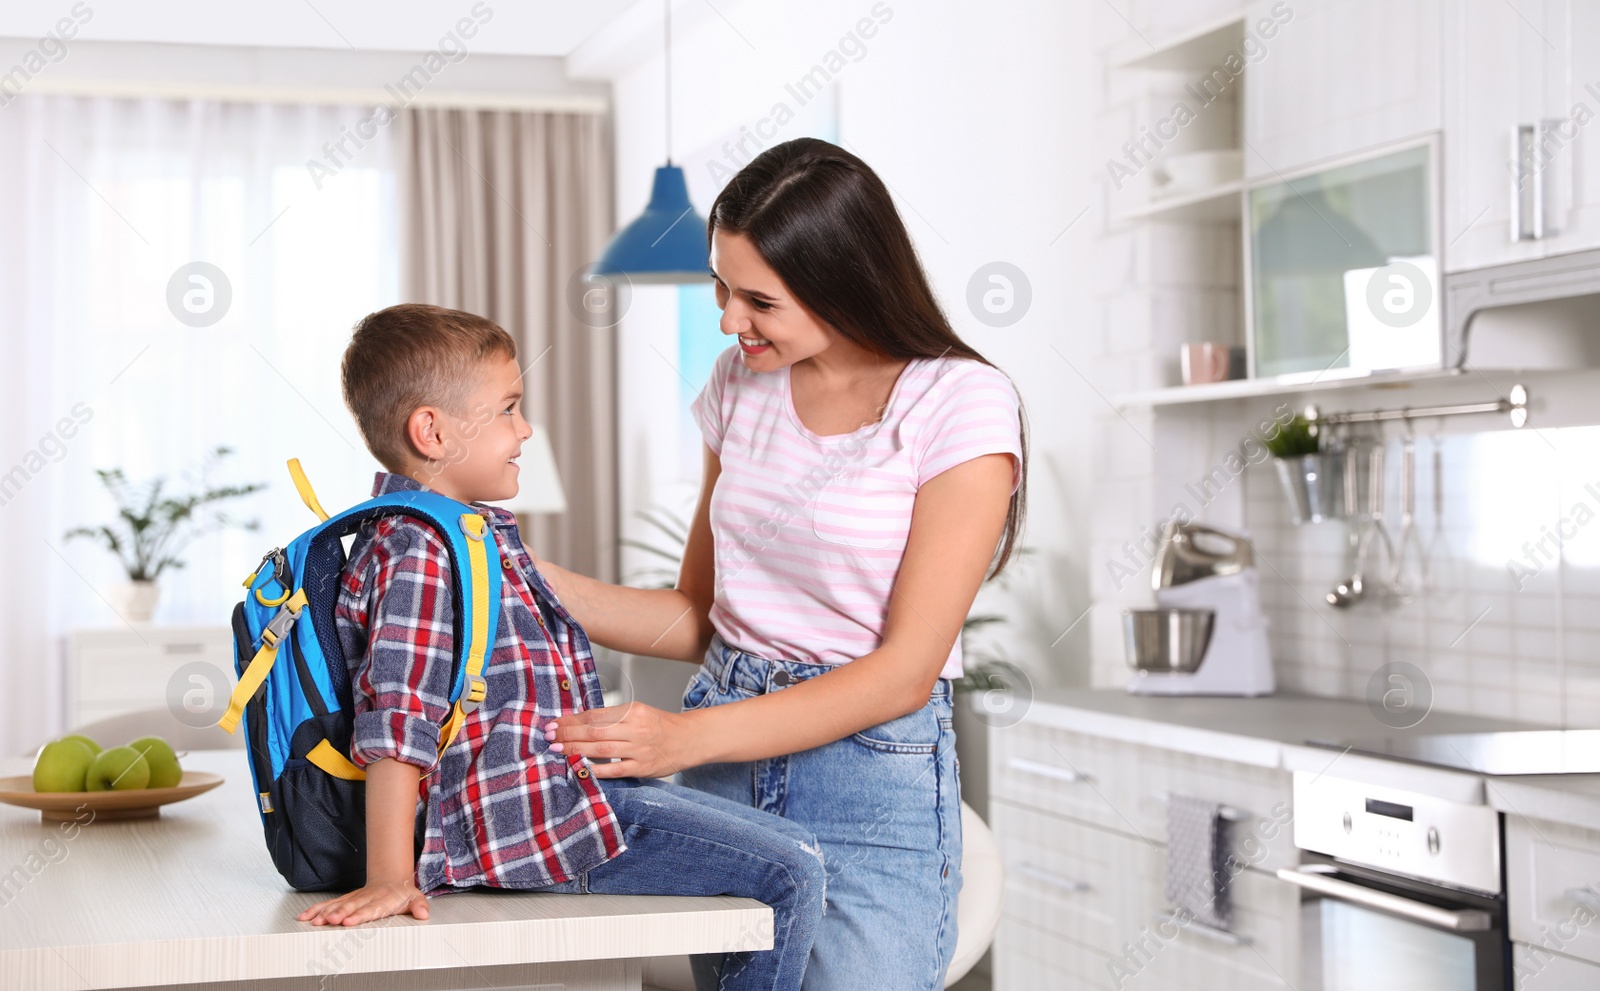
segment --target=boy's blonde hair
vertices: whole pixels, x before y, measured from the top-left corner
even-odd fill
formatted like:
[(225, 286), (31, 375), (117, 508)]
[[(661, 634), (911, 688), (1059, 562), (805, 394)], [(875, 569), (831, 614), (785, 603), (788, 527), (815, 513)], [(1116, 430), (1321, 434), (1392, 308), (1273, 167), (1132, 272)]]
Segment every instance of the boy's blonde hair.
[(457, 310), (422, 304), (401, 304), (372, 313), (357, 323), (341, 364), (343, 397), (374, 457), (390, 471), (404, 471), (408, 461), (419, 457), (409, 441), (406, 424), (412, 412), (428, 404), (455, 415), (465, 415), (466, 396), (476, 382), (475, 368), (490, 357), (516, 358), (516, 343), (504, 329), (488, 319)]

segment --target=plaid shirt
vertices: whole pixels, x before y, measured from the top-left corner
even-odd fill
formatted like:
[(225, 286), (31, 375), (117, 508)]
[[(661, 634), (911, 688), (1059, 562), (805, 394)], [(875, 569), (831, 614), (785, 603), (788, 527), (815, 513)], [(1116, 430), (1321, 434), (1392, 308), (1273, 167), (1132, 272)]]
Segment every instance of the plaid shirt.
[[(465, 720), (453, 744), (419, 785), (417, 886), (426, 894), (442, 887), (536, 888), (569, 880), (625, 850), (617, 820), (584, 758), (550, 752), (542, 726), (559, 715), (602, 706), (600, 686), (587, 636), (534, 567), (511, 512), (477, 504), (495, 540), (489, 563), (503, 567), (502, 604), (494, 643), (485, 660), (486, 698)], [(442, 724), (448, 716), (455, 654), (449, 546), (432, 528), (407, 516), (372, 520), (360, 529), (344, 572), (334, 616), (351, 673), (354, 719), (351, 759), (358, 767), (387, 756), (428, 770), (435, 762)], [(378, 472), (373, 494), (424, 487), (406, 476)]]

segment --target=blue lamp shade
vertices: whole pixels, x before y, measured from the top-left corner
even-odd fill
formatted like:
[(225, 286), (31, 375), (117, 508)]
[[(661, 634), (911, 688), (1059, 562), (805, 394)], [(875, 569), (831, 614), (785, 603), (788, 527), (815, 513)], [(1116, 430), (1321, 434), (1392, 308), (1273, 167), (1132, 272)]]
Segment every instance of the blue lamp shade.
[(689, 199), (684, 173), (678, 166), (666, 165), (656, 170), (651, 198), (644, 212), (613, 238), (594, 270), (595, 275), (624, 275), (631, 283), (678, 283), (701, 282), (708, 278), (709, 254), (706, 238), (707, 221), (695, 211)]

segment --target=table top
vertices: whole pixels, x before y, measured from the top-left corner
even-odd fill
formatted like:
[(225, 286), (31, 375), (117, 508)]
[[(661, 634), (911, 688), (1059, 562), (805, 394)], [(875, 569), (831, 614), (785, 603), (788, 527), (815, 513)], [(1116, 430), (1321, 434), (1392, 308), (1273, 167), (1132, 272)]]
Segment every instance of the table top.
[[(220, 773), (226, 781), (208, 793), (163, 808), (158, 818), (93, 822), (70, 831), (60, 823), (43, 823), (36, 811), (0, 805), (0, 973), (28, 988), (107, 988), (449, 968), (642, 957), (771, 947), (771, 910), (757, 901), (727, 897), (610, 896), (467, 890), (430, 898), (430, 920), (395, 917), (355, 927), (318, 927), (296, 920), (300, 911), (330, 894), (295, 892), (279, 877), (268, 856), (243, 751), (194, 751), (181, 758), (186, 770)], [(28, 759), (0, 760), (0, 775), (30, 772)]]

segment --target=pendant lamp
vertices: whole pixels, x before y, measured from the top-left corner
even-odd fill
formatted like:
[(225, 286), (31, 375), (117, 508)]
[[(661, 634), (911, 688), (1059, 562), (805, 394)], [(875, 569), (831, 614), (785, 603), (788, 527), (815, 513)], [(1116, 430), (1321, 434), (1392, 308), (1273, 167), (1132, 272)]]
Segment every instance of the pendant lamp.
[(623, 276), (631, 283), (699, 283), (708, 278), (709, 252), (706, 240), (706, 220), (696, 212), (689, 198), (684, 172), (671, 161), (671, 0), (664, 0), (665, 14), (666, 146), (667, 164), (656, 169), (650, 201), (642, 214), (614, 236), (591, 274), (598, 276)]

